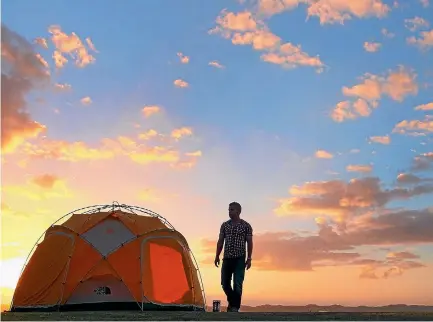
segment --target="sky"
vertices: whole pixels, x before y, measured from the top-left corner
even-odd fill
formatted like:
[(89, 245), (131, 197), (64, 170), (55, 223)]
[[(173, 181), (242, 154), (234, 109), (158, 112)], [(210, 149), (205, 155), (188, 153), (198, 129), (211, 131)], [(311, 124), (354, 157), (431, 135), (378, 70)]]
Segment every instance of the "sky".
[(97, 204), (123, 203), (148, 208), (164, 216), (186, 237), (198, 261), (208, 302), (223, 298), (218, 268), (212, 266), (220, 224), (228, 218), (227, 205), (234, 200), (242, 203), (242, 217), (254, 227), (254, 246), (252, 266), (245, 278), (243, 304), (301, 304), (383, 305), (399, 303), (433, 305), (433, 146), (433, 4), (426, 0), (326, 0), (138, 1), (38, 1), (15, 0), (2, 3), (2, 51), (1, 136), (2, 151), (1, 218), (2, 227), (1, 284), (3, 304), (10, 301), (24, 261), (39, 236), (57, 219), (75, 209)]

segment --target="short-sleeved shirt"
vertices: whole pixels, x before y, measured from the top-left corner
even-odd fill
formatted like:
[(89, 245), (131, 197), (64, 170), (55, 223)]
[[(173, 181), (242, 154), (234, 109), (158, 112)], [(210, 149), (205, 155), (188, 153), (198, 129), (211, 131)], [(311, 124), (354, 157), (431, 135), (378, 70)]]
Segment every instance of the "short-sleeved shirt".
[(246, 238), (253, 235), (253, 230), (250, 224), (244, 220), (241, 219), (239, 223), (233, 223), (230, 219), (222, 224), (220, 230), (220, 237), (223, 237), (225, 242), (224, 249), (224, 258), (235, 258), (245, 256), (246, 252)]

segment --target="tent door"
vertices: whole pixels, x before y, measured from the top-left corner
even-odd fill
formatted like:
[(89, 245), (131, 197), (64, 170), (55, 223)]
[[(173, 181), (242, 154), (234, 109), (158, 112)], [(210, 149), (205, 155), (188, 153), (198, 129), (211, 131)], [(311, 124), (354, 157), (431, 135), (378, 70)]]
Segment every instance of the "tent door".
[(170, 236), (160, 236), (156, 237), (149, 237), (144, 239), (141, 244), (141, 274), (142, 296), (142, 302), (148, 301), (154, 304), (163, 305), (189, 305), (191, 294), (191, 275), (190, 267), (186, 266), (184, 246), (178, 238)]

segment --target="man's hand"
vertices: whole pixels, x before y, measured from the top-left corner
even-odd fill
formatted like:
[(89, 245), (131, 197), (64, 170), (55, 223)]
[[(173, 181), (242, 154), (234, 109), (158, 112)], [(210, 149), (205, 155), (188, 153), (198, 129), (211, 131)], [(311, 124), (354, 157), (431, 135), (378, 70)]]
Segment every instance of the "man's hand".
[(220, 258), (218, 256), (216, 257), (215, 258), (214, 263), (216, 267), (219, 267), (220, 262)]
[(246, 266), (246, 268), (247, 270), (251, 268), (252, 259), (251, 261), (251, 259), (247, 259), (245, 264)]

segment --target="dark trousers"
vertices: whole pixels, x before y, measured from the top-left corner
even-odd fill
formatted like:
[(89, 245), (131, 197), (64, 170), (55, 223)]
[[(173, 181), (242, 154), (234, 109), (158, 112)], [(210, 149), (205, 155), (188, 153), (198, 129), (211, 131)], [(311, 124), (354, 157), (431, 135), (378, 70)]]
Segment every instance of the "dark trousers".
[[(227, 297), (227, 300), (230, 307), (234, 307), (239, 309), (241, 305), (242, 292), (245, 273), (245, 256), (241, 257), (235, 258), (227, 258), (223, 259), (221, 270), (221, 284), (224, 291)], [(231, 283), (232, 277), (233, 275), (233, 289)]]

